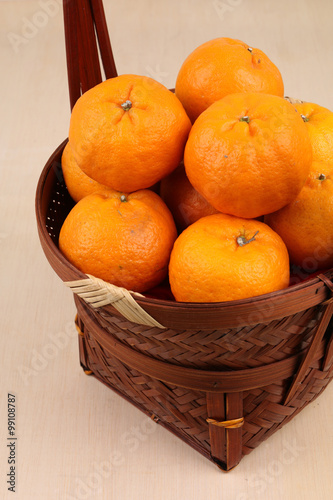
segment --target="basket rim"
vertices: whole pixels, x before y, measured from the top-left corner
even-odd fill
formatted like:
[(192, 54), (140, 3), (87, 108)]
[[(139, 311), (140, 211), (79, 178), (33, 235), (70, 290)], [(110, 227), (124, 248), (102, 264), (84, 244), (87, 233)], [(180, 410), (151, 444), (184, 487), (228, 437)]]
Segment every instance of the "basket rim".
[[(177, 302), (159, 298), (134, 296), (135, 300), (150, 314), (155, 317), (159, 307), (170, 312), (177, 310), (187, 314), (187, 323), (191, 323), (190, 315), (194, 313), (213, 313), (218, 311), (226, 314), (232, 310), (239, 319), (237, 326), (241, 326), (258, 323), (258, 320), (251, 322), (244, 321), (242, 314), (246, 312), (248, 314), (253, 313), (258, 315), (265, 307), (269, 309), (279, 304), (279, 311), (277, 316), (273, 314), (263, 314), (265, 322), (287, 316), (279, 313), (283, 305), (296, 311), (303, 311), (309, 307), (309, 301), (312, 307), (321, 303), (330, 297), (329, 289), (319, 277), (315, 276), (281, 290), (253, 297), (231, 301), (202, 303), (196, 302)], [(45, 254), (51, 265), (60, 278), (64, 281), (78, 280), (87, 278), (86, 274), (82, 272), (74, 266), (63, 256), (58, 247), (49, 235), (43, 219), (43, 197), (50, 172), (54, 163), (59, 164), (59, 159), (68, 139), (67, 137), (54, 151), (47, 161), (40, 175), (37, 186), (35, 198), (35, 210), (39, 237)], [(333, 278), (333, 268), (317, 273), (322, 274), (329, 278)], [(308, 292), (309, 297), (304, 301), (301, 296), (302, 292)], [(114, 312), (114, 307), (104, 305), (103, 309)], [(294, 307), (289, 307), (294, 300), (299, 304)], [(231, 323), (227, 321), (225, 325)]]

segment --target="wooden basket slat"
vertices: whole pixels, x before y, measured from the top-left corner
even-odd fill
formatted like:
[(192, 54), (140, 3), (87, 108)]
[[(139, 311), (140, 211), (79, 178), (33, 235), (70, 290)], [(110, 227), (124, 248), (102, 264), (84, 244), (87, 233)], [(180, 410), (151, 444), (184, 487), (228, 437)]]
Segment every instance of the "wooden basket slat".
[(114, 59), (105, 16), (104, 8), (102, 0), (90, 0), (93, 18), (96, 30), (100, 52), (104, 70), (105, 77), (108, 79), (117, 76), (117, 71)]
[(90, 0), (75, 0), (78, 2), (77, 11), (78, 16), (77, 23), (78, 27), (77, 31), (79, 51), (79, 60), (81, 83), (82, 94), (102, 81), (102, 77), (100, 65), (94, 25), (92, 14)]
[(79, 62), (78, 30), (77, 19), (78, 19), (77, 4), (75, 1), (64, 1), (63, 4), (65, 37), (67, 65), (68, 81), (69, 93), (71, 109), (74, 107), (75, 103), (79, 98), (81, 94), (80, 67)]

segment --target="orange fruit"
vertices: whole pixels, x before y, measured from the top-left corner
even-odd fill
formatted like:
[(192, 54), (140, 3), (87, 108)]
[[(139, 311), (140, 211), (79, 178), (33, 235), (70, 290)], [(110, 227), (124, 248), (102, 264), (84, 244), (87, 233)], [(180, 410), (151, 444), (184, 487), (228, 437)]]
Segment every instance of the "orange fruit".
[(301, 115), (307, 127), (309, 134), (313, 150), (313, 161), (333, 162), (333, 112), (323, 107), (313, 103), (301, 102), (303, 103), (295, 103), (294, 106)]
[(177, 301), (188, 302), (212, 302), (236, 300), (260, 295), (286, 288), (289, 283), (289, 259), (287, 249), (281, 238), (269, 227), (265, 224), (256, 220), (243, 219), (223, 214), (216, 214), (202, 218), (184, 230), (175, 242), (171, 255), (169, 266), (169, 275), (171, 289)]
[(309, 173), (312, 159), (312, 150), (307, 128), (300, 115), (290, 103), (281, 97), (258, 93), (239, 93), (229, 95), (213, 104), (201, 114), (192, 127), (185, 149), (184, 160), (187, 175), (192, 185), (219, 211), (240, 217), (255, 218), (274, 211), (291, 202), (297, 196), (304, 184)]
[(166, 277), (170, 253), (177, 234), (175, 224), (170, 212), (160, 197), (154, 192), (147, 190), (143, 190), (128, 194), (110, 190), (102, 193), (96, 193), (85, 197), (78, 202), (67, 216), (61, 229), (59, 239), (59, 248), (68, 260), (81, 271), (121, 287), (134, 291), (143, 292), (157, 285)]
[(306, 183), (298, 196), (293, 202), (274, 213), (265, 216), (265, 221), (275, 231), (279, 234), (284, 241), (288, 249), (291, 262), (309, 271), (333, 267), (333, 165), (318, 162), (314, 162)]
[(108, 188), (95, 181), (86, 175), (79, 167), (73, 155), (71, 147), (68, 141), (64, 149), (61, 160), (62, 170), (66, 186), (70, 195), (75, 202), (77, 202), (84, 197), (93, 193), (108, 190)]
[(187, 177), (185, 170), (184, 165), (180, 164), (175, 170), (160, 182), (160, 195), (170, 210), (174, 218), (177, 227), (180, 232), (200, 218), (209, 215), (213, 214), (218, 212), (213, 206), (209, 204), (205, 198), (192, 186)]
[(229, 94), (241, 92), (260, 92), (283, 97), (284, 93), (283, 81), (279, 70), (273, 63), (261, 50), (254, 48), (239, 40), (227, 38), (217, 38), (201, 45), (192, 52), (183, 63), (177, 77), (175, 88), (175, 93), (182, 103), (192, 122), (206, 109), (213, 103)]
[(119, 191), (130, 192), (149, 187), (171, 172), (181, 161), (185, 144), (191, 125), (190, 121), (177, 97), (163, 85), (150, 78), (136, 75), (122, 75), (104, 81), (82, 95), (73, 108), (70, 122), (69, 139), (75, 158), (80, 168), (90, 177), (102, 184)]

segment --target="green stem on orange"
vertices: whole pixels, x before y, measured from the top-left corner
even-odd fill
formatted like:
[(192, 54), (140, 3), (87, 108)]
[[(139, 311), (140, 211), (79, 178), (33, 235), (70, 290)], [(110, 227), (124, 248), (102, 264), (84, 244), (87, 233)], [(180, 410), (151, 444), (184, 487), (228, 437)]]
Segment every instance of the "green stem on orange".
[(122, 202), (126, 202), (127, 200), (126, 196), (123, 194), (120, 196), (120, 201)]
[(304, 122), (308, 122), (309, 120), (310, 119), (306, 116), (302, 114), (301, 113), (301, 118), (302, 118)]
[(322, 174), (322, 173), (318, 176), (318, 180), (322, 181), (325, 180), (326, 180), (326, 178), (325, 174)]
[(245, 234), (241, 235), (237, 237), (236, 241), (239, 246), (244, 246), (255, 240), (256, 235), (260, 232), (258, 231), (260, 230), (256, 231), (254, 235), (249, 239), (246, 238)]
[(126, 100), (125, 102), (121, 104), (121, 106), (124, 111), (128, 111), (130, 110), (132, 106), (132, 102), (130, 100)]
[(244, 116), (240, 118), (239, 121), (249, 123), (250, 121), (250, 120), (249, 116)]

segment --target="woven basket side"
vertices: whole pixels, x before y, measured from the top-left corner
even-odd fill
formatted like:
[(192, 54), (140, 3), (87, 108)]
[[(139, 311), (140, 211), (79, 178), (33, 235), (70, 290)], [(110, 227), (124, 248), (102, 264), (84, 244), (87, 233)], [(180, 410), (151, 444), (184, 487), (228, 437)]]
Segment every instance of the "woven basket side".
[[(81, 362), (85, 369), (91, 370), (96, 377), (132, 403), (205, 456), (216, 462), (212, 455), (207, 412), (207, 394), (202, 391), (195, 391), (174, 385), (166, 384), (132, 369), (112, 355), (97, 341), (87, 328), (85, 322), (87, 312), (79, 305), (79, 324), (83, 335), (79, 336), (81, 347)], [(282, 404), (292, 379), (291, 377), (270, 385), (243, 392), (243, 413), (245, 420), (242, 430), (242, 455), (248, 454), (262, 442), (297, 415), (300, 411), (323, 391), (332, 378), (333, 374), (332, 365), (326, 372), (321, 369), (325, 350), (326, 342), (322, 342), (316, 357), (309, 368), (297, 394), (287, 405)]]
[(296, 354), (308, 346), (322, 316), (322, 310), (319, 306), (294, 315), (268, 323), (262, 323), (258, 325), (231, 329), (197, 330), (187, 330), (177, 331), (169, 329), (161, 330), (156, 328), (139, 325), (117, 316), (113, 316), (103, 310), (88, 309), (98, 325), (123, 343), (148, 356), (181, 366), (215, 369), (221, 369), (225, 368), (236, 369), (256, 367), (282, 360)]

